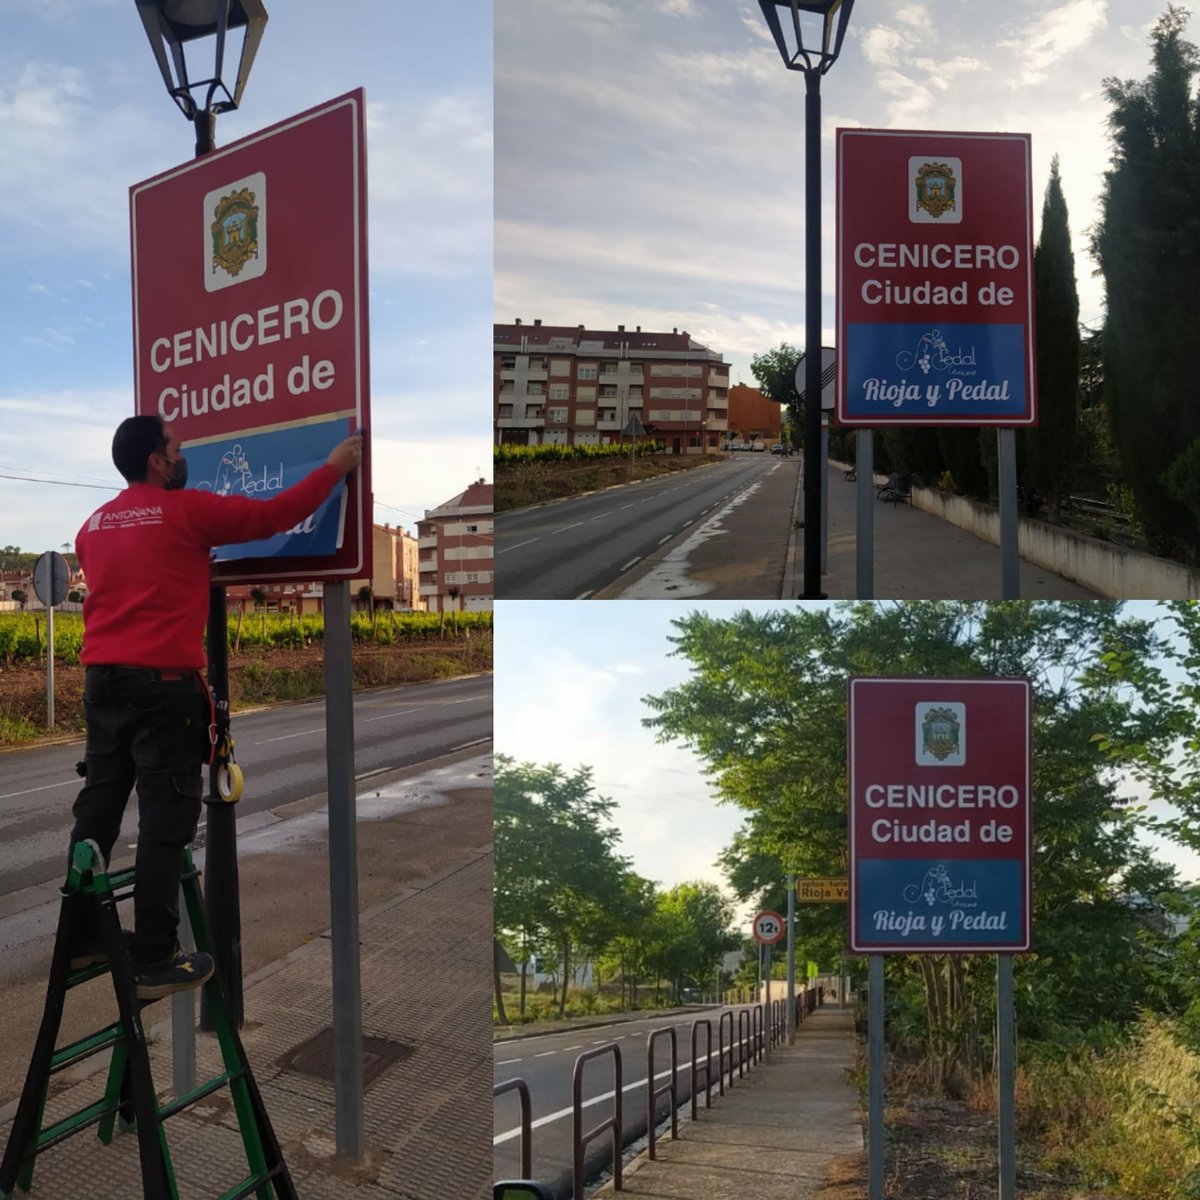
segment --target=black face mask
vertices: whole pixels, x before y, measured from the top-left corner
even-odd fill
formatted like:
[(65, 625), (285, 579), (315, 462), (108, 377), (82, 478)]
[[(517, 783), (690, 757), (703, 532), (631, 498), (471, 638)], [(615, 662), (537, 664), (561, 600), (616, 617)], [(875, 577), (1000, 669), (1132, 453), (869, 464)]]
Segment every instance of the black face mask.
[(169, 468), (174, 468), (173, 473), (166, 478), (166, 490), (181, 490), (186, 487), (188, 479), (188, 466), (186, 458), (181, 455), (173, 462), (166, 460)]

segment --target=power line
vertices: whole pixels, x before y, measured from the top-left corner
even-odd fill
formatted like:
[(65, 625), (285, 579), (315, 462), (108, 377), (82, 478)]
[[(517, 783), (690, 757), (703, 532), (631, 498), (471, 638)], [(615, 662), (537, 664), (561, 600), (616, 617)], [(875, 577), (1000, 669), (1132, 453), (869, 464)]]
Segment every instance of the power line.
[(122, 489), (109, 485), (92, 484), (51, 479), (40, 479), (28, 476), (0, 472), (0, 478), (53, 485), (113, 491), (117, 492)]

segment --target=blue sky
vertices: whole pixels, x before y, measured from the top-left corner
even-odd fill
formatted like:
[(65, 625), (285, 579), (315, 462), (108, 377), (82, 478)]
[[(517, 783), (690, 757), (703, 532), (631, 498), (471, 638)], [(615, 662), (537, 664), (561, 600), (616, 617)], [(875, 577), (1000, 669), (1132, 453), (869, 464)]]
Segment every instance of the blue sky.
[[(651, 601), (599, 602), (513, 601), (497, 603), (495, 663), (495, 747), (518, 761), (556, 762), (569, 770), (581, 765), (591, 766), (597, 792), (618, 801), (613, 823), (623, 833), (619, 851), (632, 858), (634, 870), (666, 887), (694, 879), (724, 880), (714, 862), (742, 823), (742, 812), (733, 806), (718, 804), (704, 777), (701, 760), (680, 744), (659, 745), (640, 721), (651, 713), (641, 699), (682, 683), (690, 675), (687, 660), (670, 656), (671, 621), (698, 610), (719, 618), (745, 610), (759, 614), (781, 609), (780, 601), (705, 602)], [(1200, 880), (1200, 856), (1158, 838), (1147, 839), (1162, 859), (1177, 866), (1184, 880)], [(1125, 606), (1126, 615), (1147, 618), (1162, 612), (1152, 601), (1132, 601)], [(1175, 628), (1165, 617), (1164, 631)]]
[[(375, 519), (414, 528), (417, 518), (491, 471), (489, 402), (492, 245), (492, 5), (490, 0), (445, 0), (438, 4), (268, 0), (269, 22), (239, 111), (217, 118), (218, 147), (359, 86), (367, 96), (370, 310)], [(0, 0), (5, 35), (0, 42), (0, 475), (30, 475), (46, 483), (0, 478), (0, 543), (40, 551), (72, 541), (81, 522), (110, 492), (63, 484), (119, 485), (108, 451), (112, 430), (133, 409), (128, 188), (192, 156), (193, 131), (167, 95), (132, 0)], [(233, 40), (232, 62), (240, 51), (240, 35)]]
[[(783, 67), (756, 0), (525, 0), (496, 7), (496, 319), (601, 328), (685, 329), (732, 363), (732, 382), (755, 383), (748, 367), (752, 355), (804, 339), (804, 80)], [(1032, 135), (1035, 237), (1052, 156), (1060, 154), (1084, 322), (1094, 325), (1102, 315), (1102, 287), (1085, 246), (1109, 152), (1104, 77), (1145, 78), (1149, 68), (1148, 32), (1166, 7), (1166, 0), (861, 0), (854, 9), (841, 57), (822, 81), (823, 343), (833, 344), (834, 130), (839, 127), (1028, 132)], [(1193, 20), (1190, 35), (1200, 41), (1200, 22)]]

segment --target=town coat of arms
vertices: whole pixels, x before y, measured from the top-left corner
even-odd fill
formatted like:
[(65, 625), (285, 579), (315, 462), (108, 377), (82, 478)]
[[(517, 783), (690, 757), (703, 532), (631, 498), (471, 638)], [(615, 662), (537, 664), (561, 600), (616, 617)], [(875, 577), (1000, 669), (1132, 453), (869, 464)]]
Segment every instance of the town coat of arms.
[(220, 199), (214, 209), (211, 227), (212, 243), (212, 270), (215, 275), (219, 266), (235, 278), (247, 262), (258, 257), (258, 221), (260, 211), (254, 192), (247, 188), (241, 188)]
[(928, 162), (920, 166), (914, 181), (916, 192), (916, 204), (918, 209), (923, 209), (928, 212), (935, 218), (940, 218), (943, 214), (956, 208), (956, 195), (957, 181), (952, 167), (946, 163)]
[(922, 743), (924, 751), (940, 761), (960, 752), (960, 727), (958, 718), (954, 710), (942, 708), (931, 708), (925, 713), (922, 723)]

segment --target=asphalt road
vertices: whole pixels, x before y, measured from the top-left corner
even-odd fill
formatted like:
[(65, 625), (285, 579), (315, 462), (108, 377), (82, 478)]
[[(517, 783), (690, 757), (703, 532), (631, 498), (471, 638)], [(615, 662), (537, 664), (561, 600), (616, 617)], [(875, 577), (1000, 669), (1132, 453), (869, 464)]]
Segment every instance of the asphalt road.
[[(627, 1146), (647, 1134), (647, 1039), (652, 1030), (674, 1029), (677, 1043), (678, 1097), (681, 1105), (690, 1097), (691, 1026), (694, 1019), (712, 1020), (714, 1078), (713, 1095), (717, 1094), (718, 1009), (670, 1018), (654, 1016), (602, 1028), (589, 1028), (494, 1043), (494, 1084), (521, 1077), (532, 1093), (532, 1177), (553, 1187), (559, 1196), (569, 1196), (573, 1149), (572, 1075), (577, 1058), (583, 1053), (614, 1042), (621, 1049), (622, 1065), (623, 1146)], [(494, 1101), (494, 1179), (517, 1178), (520, 1174), (520, 1107), (516, 1094), (505, 1094)], [(584, 1064), (582, 1095), (582, 1129), (591, 1130), (613, 1113), (613, 1056), (606, 1055)], [(586, 1165), (590, 1179), (606, 1169), (611, 1162), (611, 1133), (590, 1142)], [(655, 1087), (669, 1082), (670, 1040), (666, 1035), (655, 1040)], [(670, 1111), (666, 1096), (660, 1097), (656, 1107), (660, 1122)], [(697, 1062), (702, 1064), (706, 1047), (703, 1029), (698, 1035)], [(731, 1025), (725, 1021), (725, 1041), (728, 1046)], [(734, 1012), (733, 1041), (738, 1036)]]
[(687, 532), (698, 519), (724, 506), (738, 493), (761, 477), (777, 460), (769, 454), (738, 454), (718, 463), (627, 486), (544, 505), (498, 514), (495, 519), (495, 594), (497, 599), (582, 599), (607, 586), (663, 546)]
[[(418, 763), (492, 738), (492, 677), (488, 675), (409, 685), (354, 694), (355, 772), (357, 779)], [(74, 743), (0, 753), (0, 917), (23, 909), (22, 889), (61, 880), (72, 819), (69, 812), (80, 783), (73, 766), (82, 756), (83, 740)], [(324, 698), (234, 715), (232, 728), (236, 758), (246, 775), (246, 789), (238, 805), (239, 823), (254, 814), (324, 791), (326, 777)], [(114, 860), (136, 839), (136, 797), (130, 800)], [(28, 896), (29, 904), (40, 902), (40, 897)]]

